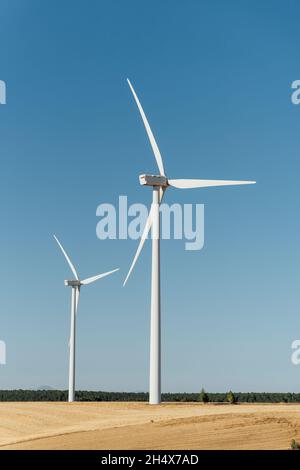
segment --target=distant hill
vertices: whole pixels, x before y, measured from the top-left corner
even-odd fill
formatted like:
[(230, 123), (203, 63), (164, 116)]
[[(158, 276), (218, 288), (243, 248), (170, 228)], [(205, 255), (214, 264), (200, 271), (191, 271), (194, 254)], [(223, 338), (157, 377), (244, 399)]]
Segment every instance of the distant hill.
[(48, 385), (42, 385), (33, 390), (42, 391), (46, 391), (55, 390), (54, 388)]

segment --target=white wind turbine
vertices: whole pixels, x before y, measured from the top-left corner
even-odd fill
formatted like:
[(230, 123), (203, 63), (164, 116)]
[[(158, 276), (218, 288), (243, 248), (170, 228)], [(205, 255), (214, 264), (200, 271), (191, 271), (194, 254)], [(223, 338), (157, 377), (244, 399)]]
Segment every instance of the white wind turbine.
[(165, 174), (162, 158), (149, 124), (140, 102), (130, 81), (127, 79), (130, 88), (142, 118), (159, 170), (159, 175), (140, 175), (140, 185), (152, 186), (153, 190), (153, 197), (150, 212), (135, 255), (123, 285), (125, 285), (137, 261), (149, 232), (152, 226), (152, 264), (151, 287), (151, 316), (150, 339), (150, 381), (149, 400), (150, 404), (159, 404), (161, 400), (161, 323), (160, 300), (160, 216), (159, 209), (164, 193), (169, 186), (181, 189), (192, 188), (200, 188), (220, 186), (255, 184), (255, 181), (238, 181), (191, 179), (168, 179)]
[(71, 308), (71, 325), (70, 329), (69, 352), (69, 384), (68, 401), (73, 402), (75, 398), (75, 353), (76, 319), (80, 290), (81, 286), (90, 284), (119, 270), (119, 268), (115, 269), (111, 271), (90, 277), (83, 280), (80, 280), (77, 272), (74, 266), (65, 250), (60, 242), (54, 234), (54, 237), (60, 248), (71, 270), (75, 277), (75, 280), (65, 280), (65, 285), (72, 287)]

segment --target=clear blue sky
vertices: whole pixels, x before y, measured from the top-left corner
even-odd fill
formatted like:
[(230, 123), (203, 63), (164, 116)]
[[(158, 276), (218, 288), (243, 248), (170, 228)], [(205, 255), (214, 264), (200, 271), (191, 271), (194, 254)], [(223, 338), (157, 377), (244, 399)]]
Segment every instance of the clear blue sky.
[(119, 194), (127, 194), (130, 202), (150, 203), (151, 191), (139, 186), (138, 174), (156, 171), (155, 161), (125, 77), (132, 79), (157, 138), (169, 176), (229, 179), (257, 179), (257, 186), (185, 191), (168, 190), (167, 202), (205, 203), (205, 248), (199, 252), (186, 252), (182, 241), (162, 241), (163, 391), (197, 391), (203, 386), (210, 391), (300, 391), (300, 368), (290, 364), (291, 342), (300, 338), (299, 174), (300, 108), (291, 104), (290, 87), (293, 80), (300, 79), (299, 54), (299, 1), (218, 1), (74, 1), (1, 0), (0, 78), (7, 82), (7, 104), (0, 109), (1, 188), (0, 337), (7, 345), (7, 365), (0, 368), (0, 388), (35, 387), (44, 384), (59, 388), (67, 388), (70, 291), (62, 284), (70, 272), (51, 235), (54, 231), (61, 239), (84, 277), (121, 266), (121, 272), (83, 290), (78, 317), (77, 389), (136, 390), (148, 389), (150, 285), (150, 242), (147, 246), (126, 289), (121, 285), (137, 245), (135, 241), (101, 241), (96, 238), (96, 207), (103, 202), (117, 203)]

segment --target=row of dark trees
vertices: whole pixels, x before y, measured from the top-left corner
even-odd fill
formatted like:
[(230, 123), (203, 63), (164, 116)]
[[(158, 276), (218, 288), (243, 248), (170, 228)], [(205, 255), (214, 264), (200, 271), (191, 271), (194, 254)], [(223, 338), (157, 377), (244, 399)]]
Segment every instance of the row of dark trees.
[[(167, 402), (211, 402), (224, 403), (226, 402), (235, 403), (300, 403), (300, 393), (262, 393), (258, 392), (240, 393), (208, 393), (203, 390), (199, 393), (166, 393), (162, 394), (162, 401)], [(68, 392), (59, 390), (0, 390), (0, 401), (67, 401)], [(76, 401), (142, 401), (148, 401), (148, 393), (138, 392), (139, 393), (129, 392), (114, 392), (92, 391), (76, 391)], [(205, 393), (205, 399), (202, 398)]]

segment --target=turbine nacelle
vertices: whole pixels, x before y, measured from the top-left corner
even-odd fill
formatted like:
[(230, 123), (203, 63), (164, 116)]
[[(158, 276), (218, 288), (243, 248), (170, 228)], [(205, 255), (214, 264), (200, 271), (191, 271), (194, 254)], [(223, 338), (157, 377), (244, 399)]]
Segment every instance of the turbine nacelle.
[(78, 287), (80, 287), (81, 283), (79, 280), (65, 280), (64, 282), (65, 286)]
[(165, 187), (165, 189), (168, 185), (168, 180), (165, 176), (161, 175), (154, 175), (144, 174), (139, 176), (139, 180), (141, 185), (154, 186)]

